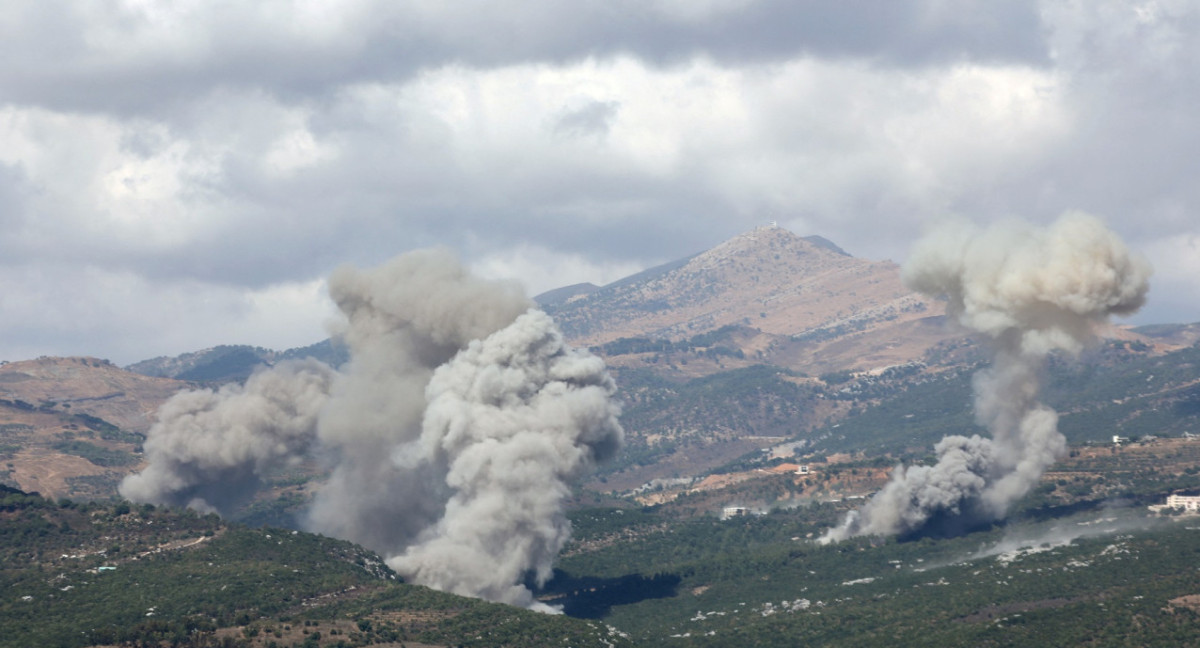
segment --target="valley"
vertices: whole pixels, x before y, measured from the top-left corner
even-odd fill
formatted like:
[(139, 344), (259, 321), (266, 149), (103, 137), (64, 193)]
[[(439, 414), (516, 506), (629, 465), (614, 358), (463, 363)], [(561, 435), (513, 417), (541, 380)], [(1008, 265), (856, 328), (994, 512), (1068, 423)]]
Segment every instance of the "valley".
[[(986, 434), (973, 413), (975, 374), (989, 362), (981, 341), (948, 323), (944, 303), (906, 290), (895, 263), (857, 259), (821, 237), (800, 237), (779, 228), (758, 228), (699, 254), (603, 286), (569, 287), (538, 297), (572, 343), (604, 359), (616, 381), (625, 446), (568, 494), (571, 534), (548, 581), (525, 578), (536, 599), (567, 614), (545, 615), (405, 584), (377, 553), (306, 531), (304, 513), (331, 477), (320, 454), (271, 466), (260, 475), (257, 493), (224, 520), (186, 510), (124, 503), (115, 490), (122, 478), (145, 467), (144, 443), (158, 407), (175, 392), (242, 384), (255, 371), (308, 357), (338, 366), (346, 350), (329, 341), (286, 351), (227, 346), (120, 367), (97, 358), (43, 358), (0, 364), (0, 483), (4, 484), (1, 628), (55, 627), (44, 645), (437, 646), (982, 645), (1171, 645), (1200, 636), (1200, 577), (1176, 563), (1200, 550), (1200, 518), (1148, 513), (1170, 493), (1200, 493), (1200, 326), (1103, 326), (1081, 355), (1052, 354), (1039, 376), (1044, 402), (1055, 410), (1068, 449), (1004, 517), (958, 532), (859, 537), (824, 546), (820, 536), (887, 484), (896, 465), (932, 466), (934, 444), (947, 435)], [(12, 631), (0, 645), (27, 645), (33, 635)]]

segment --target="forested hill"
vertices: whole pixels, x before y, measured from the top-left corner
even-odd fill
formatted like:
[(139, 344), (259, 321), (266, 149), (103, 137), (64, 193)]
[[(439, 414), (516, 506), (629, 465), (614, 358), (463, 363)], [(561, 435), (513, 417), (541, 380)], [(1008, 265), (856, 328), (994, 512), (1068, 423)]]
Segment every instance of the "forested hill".
[(598, 623), (539, 613), (452, 595), (400, 582), (376, 555), (351, 543), (292, 530), (242, 527), (188, 511), (172, 511), (145, 505), (57, 502), (0, 485), (0, 647), (70, 647), (95, 645), (250, 646), (352, 646), (417, 644), (431, 646), (609, 646), (626, 644)]

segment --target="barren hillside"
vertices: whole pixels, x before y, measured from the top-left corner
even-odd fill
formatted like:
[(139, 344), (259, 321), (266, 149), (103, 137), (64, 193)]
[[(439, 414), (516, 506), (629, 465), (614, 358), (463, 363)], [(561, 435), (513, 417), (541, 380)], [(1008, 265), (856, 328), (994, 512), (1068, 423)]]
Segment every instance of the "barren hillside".
[[(732, 325), (759, 332), (756, 336), (741, 335), (744, 344), (738, 347), (755, 361), (767, 361), (810, 373), (845, 368), (868, 369), (918, 360), (927, 348), (955, 334), (941, 325), (942, 304), (904, 288), (900, 280), (898, 265), (890, 261), (871, 261), (850, 256), (834, 244), (818, 237), (804, 238), (778, 227), (761, 227), (741, 235), (697, 255), (572, 298), (562, 303), (546, 304), (567, 335), (578, 345), (599, 346), (623, 338), (647, 338), (677, 341)], [(696, 368), (687, 373), (710, 373), (722, 367)], [(629, 365), (628, 359), (609, 358), (617, 365)]]
[(54, 358), (44, 357), (34, 360), (7, 363), (0, 367), (0, 398), (11, 401), (23, 401), (40, 408), (49, 404), (56, 410), (77, 414), (84, 413), (100, 418), (130, 432), (145, 432), (152, 423), (152, 414), (165, 399), (189, 385), (185, 382), (166, 378), (148, 377), (124, 370), (104, 360), (84, 357)]
[(0, 481), (55, 497), (107, 497), (114, 494), (117, 481), (140, 464), (140, 445), (153, 420), (153, 414), (160, 404), (189, 383), (163, 378), (152, 378), (128, 372), (104, 360), (76, 357), (72, 358), (48, 358), (8, 363), (0, 367), (0, 459), (4, 460)]
[(678, 339), (731, 324), (748, 325), (770, 334), (814, 338), (908, 321), (942, 313), (938, 304), (907, 289), (900, 282), (898, 265), (889, 261), (870, 261), (849, 256), (831, 244), (805, 239), (781, 228), (765, 227), (748, 232), (691, 258), (687, 263), (660, 276), (641, 281), (617, 282), (554, 309), (554, 314), (565, 332), (578, 342), (594, 346), (620, 337), (651, 336)]

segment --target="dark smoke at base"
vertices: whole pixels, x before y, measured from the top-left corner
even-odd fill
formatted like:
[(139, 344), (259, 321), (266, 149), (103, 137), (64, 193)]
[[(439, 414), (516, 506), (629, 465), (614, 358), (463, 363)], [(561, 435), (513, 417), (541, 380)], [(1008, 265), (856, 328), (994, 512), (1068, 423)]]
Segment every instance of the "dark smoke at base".
[(934, 466), (897, 466), (888, 484), (865, 505), (820, 539), (824, 544), (862, 535), (910, 535), (932, 523), (970, 528), (1006, 517), (1010, 505), (1034, 487), (1046, 469), (1065, 453), (1066, 440), (1057, 430), (1057, 413), (1039, 401), (1039, 373), (1047, 354), (1056, 351), (1077, 354), (1093, 336), (1093, 327), (1114, 314), (1130, 314), (1142, 306), (1148, 289), (1149, 263), (1130, 253), (1121, 241), (1092, 216), (1074, 213), (1065, 215), (1045, 230), (1014, 224), (979, 230), (967, 227), (946, 228), (920, 241), (903, 269), (905, 282), (919, 292), (948, 298), (947, 313), (960, 324), (982, 336), (993, 353), (993, 366), (978, 373), (973, 380), (976, 419), (992, 436), (948, 436), (934, 445), (938, 460)]
[(318, 491), (305, 520), (310, 530), (357, 542), (383, 554), (394, 569), (410, 581), (461, 594), (551, 611), (534, 601), (521, 579), (531, 571), (539, 581), (549, 577), (552, 561), (571, 534), (563, 505), (573, 482), (616, 453), (622, 442), (613, 382), (600, 358), (567, 346), (551, 318), (534, 308), (515, 285), (473, 278), (448, 251), (408, 253), (376, 269), (341, 268), (330, 278), (330, 294), (346, 319), (338, 335), (350, 350), (351, 360), (338, 371), (316, 362), (284, 365), (255, 373), (245, 385), (177, 394), (165, 404), (145, 443), (149, 467), (121, 482), (121, 494), (134, 501), (185, 506), (225, 513), (253, 495), (262, 477), (276, 467), (314, 456), (329, 466), (330, 480)]

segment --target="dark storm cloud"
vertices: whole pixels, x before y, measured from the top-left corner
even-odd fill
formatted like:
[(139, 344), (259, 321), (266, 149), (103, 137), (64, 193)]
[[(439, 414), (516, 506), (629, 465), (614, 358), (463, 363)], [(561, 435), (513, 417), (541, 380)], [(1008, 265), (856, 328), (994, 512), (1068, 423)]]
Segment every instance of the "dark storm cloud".
[(865, 58), (888, 66), (919, 66), (957, 60), (1045, 62), (1046, 53), (1041, 38), (1036, 2), (970, 2), (949, 4), (932, 0), (900, 0), (885, 3), (770, 0), (708, 3), (586, 2), (564, 4), (524, 1), (473, 4), (349, 3), (327, 17), (309, 17), (258, 4), (203, 5), (181, 17), (170, 10), (135, 10), (116, 2), (57, 5), (29, 2), (6, 8), (7, 18), (0, 23), (0, 101), (73, 110), (142, 114), (176, 109), (191, 98), (216, 88), (261, 89), (289, 103), (324, 94), (349, 83), (406, 80), (420, 70), (454, 63), (483, 68), (532, 62), (564, 62), (589, 57), (629, 55), (664, 66), (701, 55), (734, 65), (784, 60), (802, 55)]

